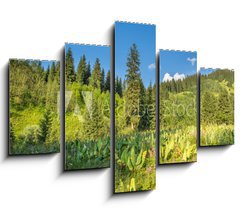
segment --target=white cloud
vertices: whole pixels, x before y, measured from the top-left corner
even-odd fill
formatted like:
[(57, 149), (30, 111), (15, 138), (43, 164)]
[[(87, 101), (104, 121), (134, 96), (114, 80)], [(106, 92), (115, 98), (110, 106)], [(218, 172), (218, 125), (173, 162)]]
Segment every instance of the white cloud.
[(189, 58), (188, 56), (187, 61), (191, 62), (192, 66), (194, 66), (196, 61), (198, 60), (195, 58)]
[(152, 70), (155, 69), (155, 64), (153, 63), (149, 65), (148, 64), (148, 69)]
[(183, 74), (176, 73), (173, 78), (174, 78), (175, 81), (179, 80), (183, 80), (185, 77), (185, 75)]
[(166, 73), (163, 78), (163, 82), (171, 81), (173, 78), (169, 73)]
[(180, 80), (186, 79), (185, 78), (185, 76), (186, 75), (177, 73), (173, 76), (172, 77), (169, 73), (165, 73), (164, 77), (163, 78), (163, 82), (172, 81), (174, 78), (175, 81)]

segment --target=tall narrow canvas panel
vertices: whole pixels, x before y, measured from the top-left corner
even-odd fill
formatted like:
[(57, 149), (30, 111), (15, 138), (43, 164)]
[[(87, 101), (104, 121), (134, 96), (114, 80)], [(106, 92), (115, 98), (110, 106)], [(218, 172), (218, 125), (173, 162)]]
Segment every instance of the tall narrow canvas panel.
[(56, 61), (24, 60), (10, 59), (9, 64), (9, 113), (10, 117), (9, 128), (9, 155), (16, 155), (40, 154), (49, 153), (60, 152), (60, 127), (59, 104), (58, 96), (60, 91), (60, 62)]
[(200, 71), (200, 135), (200, 146), (210, 146), (225, 145), (234, 144), (234, 71), (227, 69), (221, 69), (201, 68)]
[(197, 110), (196, 106), (197, 102), (197, 53), (195, 52), (178, 51), (170, 50), (160, 50), (159, 58), (160, 62), (160, 133), (159, 160), (160, 164), (193, 162), (197, 160)]
[(108, 46), (85, 45), (77, 44), (65, 44), (65, 170), (89, 169), (96, 168), (110, 167), (110, 47)]
[(114, 157), (115, 157), (114, 169), (115, 177), (115, 193), (129, 192), (134, 191), (142, 191), (155, 189), (156, 174), (155, 167), (155, 103), (156, 94), (155, 71), (155, 25), (141, 24), (121, 22), (116, 22), (115, 25), (115, 143), (114, 147), (115, 151)]

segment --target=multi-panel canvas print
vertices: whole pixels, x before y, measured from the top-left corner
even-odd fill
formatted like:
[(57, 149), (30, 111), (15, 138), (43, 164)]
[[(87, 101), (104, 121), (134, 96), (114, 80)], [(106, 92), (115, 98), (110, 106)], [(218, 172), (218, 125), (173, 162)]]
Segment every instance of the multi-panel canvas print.
[(170, 50), (160, 50), (159, 56), (160, 66), (160, 114), (159, 118), (160, 124), (160, 133), (159, 160), (160, 164), (177, 163), (193, 162), (197, 160), (197, 106), (196, 108), (197, 100), (197, 53), (195, 52), (178, 51)]
[(155, 159), (155, 123), (156, 119), (155, 114), (156, 93), (155, 72), (155, 25), (141, 24), (121, 22), (116, 22), (115, 25), (115, 147), (114, 145), (115, 153), (114, 155), (115, 159), (114, 168), (115, 177), (114, 192), (118, 193), (136, 191), (142, 191), (155, 189), (156, 182)]
[(10, 117), (9, 128), (9, 155), (24, 155), (33, 154), (54, 153), (60, 151), (60, 128), (59, 105), (58, 96), (60, 89), (60, 62), (55, 61), (25, 60), (11, 59), (9, 61), (9, 113)]
[(222, 69), (200, 68), (200, 146), (210, 146), (225, 145), (234, 144), (234, 71), (227, 69)]
[(89, 169), (96, 168), (110, 167), (110, 47), (108, 46), (85, 45), (77, 44), (65, 44), (65, 170)]

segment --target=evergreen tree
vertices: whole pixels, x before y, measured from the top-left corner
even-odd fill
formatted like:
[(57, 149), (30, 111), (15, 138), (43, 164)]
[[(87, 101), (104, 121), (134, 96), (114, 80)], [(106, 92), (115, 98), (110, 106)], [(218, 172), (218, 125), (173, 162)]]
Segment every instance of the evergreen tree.
[(138, 126), (139, 122), (139, 104), (141, 88), (140, 83), (140, 65), (139, 52), (138, 52), (136, 44), (133, 44), (131, 48), (130, 47), (130, 52), (128, 57), (127, 60), (127, 64), (126, 85), (126, 97), (125, 101), (126, 117), (126, 121), (127, 125), (131, 125), (131, 128), (134, 129)]
[(89, 61), (87, 65), (87, 70), (85, 76), (83, 78), (83, 83), (87, 85), (89, 84), (89, 80), (91, 76), (91, 66)]
[(119, 96), (122, 97), (122, 83), (121, 78), (118, 78), (117, 76), (115, 84), (115, 88), (116, 94), (117, 92)]
[(55, 78), (58, 85), (60, 85), (60, 62), (57, 62), (56, 65), (56, 69)]
[(50, 68), (49, 65), (45, 73), (45, 79), (44, 77), (45, 82), (48, 82), (48, 77), (50, 72)]
[(88, 110), (86, 110), (84, 117), (86, 123), (84, 126), (84, 133), (87, 139), (93, 140), (97, 140), (97, 138), (104, 136), (104, 117), (102, 114), (102, 107), (100, 103), (95, 98), (94, 100), (93, 98), (92, 105)]
[(39, 140), (43, 143), (45, 143), (46, 140), (48, 135), (50, 134), (50, 130), (52, 125), (52, 119), (50, 110), (48, 109), (44, 114), (43, 118), (40, 122), (40, 129)]
[(146, 98), (146, 91), (144, 85), (142, 81), (142, 79), (140, 79), (140, 97), (139, 102), (140, 100), (139, 109), (139, 116), (140, 118), (138, 128), (140, 130), (144, 130), (149, 128), (149, 119), (147, 113), (148, 115), (147, 110), (148, 106)]
[(227, 90), (223, 89), (225, 90), (222, 90), (219, 96), (218, 105), (217, 119), (218, 123), (223, 124), (229, 124), (231, 120), (232, 116), (232, 112), (231, 103)]
[(147, 113), (148, 119), (149, 129), (153, 130), (155, 127), (155, 98), (154, 87), (153, 89), (152, 84), (150, 81), (150, 84), (147, 90)]
[(86, 84), (86, 79), (87, 69), (86, 58), (84, 54), (80, 59), (77, 70), (76, 81), (80, 83), (81, 84)]
[(104, 69), (102, 69), (100, 81), (100, 86), (101, 92), (104, 91), (105, 81), (105, 74)]
[(72, 51), (70, 47), (67, 52), (65, 61), (66, 69), (65, 67), (66, 75), (66, 81), (71, 83), (75, 81), (74, 63), (74, 58), (73, 60)]
[(100, 60), (97, 58), (95, 62), (91, 77), (91, 85), (95, 88), (96, 88), (100, 89), (101, 77), (101, 69)]
[(110, 93), (110, 69), (107, 73), (105, 84), (105, 91), (109, 91)]
[(120, 97), (124, 96), (123, 95), (122, 81), (122, 80), (120, 77), (118, 84), (118, 90), (117, 90)]
[(56, 75), (56, 70), (55, 63), (54, 61), (51, 65), (51, 67), (49, 75), (49, 80), (52, 81), (53, 81)]
[(212, 92), (207, 91), (203, 94), (201, 104), (201, 121), (208, 123), (215, 123), (216, 121), (216, 114), (218, 102), (216, 98)]

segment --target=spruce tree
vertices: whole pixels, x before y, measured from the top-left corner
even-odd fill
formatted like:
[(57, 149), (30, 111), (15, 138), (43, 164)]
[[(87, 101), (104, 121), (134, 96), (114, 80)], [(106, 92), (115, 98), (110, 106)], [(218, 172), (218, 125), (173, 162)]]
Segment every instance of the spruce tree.
[(83, 79), (84, 84), (88, 85), (89, 84), (89, 80), (91, 76), (91, 66), (89, 61), (87, 65), (87, 70), (85, 75)]
[(229, 98), (229, 96), (227, 90), (223, 89), (220, 93), (218, 103), (218, 105), (217, 120), (219, 124), (229, 124), (231, 122), (232, 114), (231, 102)]
[(125, 101), (126, 115), (126, 121), (127, 125), (130, 125), (132, 129), (134, 129), (138, 126), (139, 122), (139, 104), (141, 88), (140, 85), (140, 65), (139, 52), (138, 52), (136, 44), (133, 44), (130, 49), (130, 52), (127, 59), (127, 64), (126, 85), (126, 97)]
[(120, 97), (124, 96), (123, 95), (122, 81), (121, 77), (120, 79), (119, 77), (118, 85), (118, 89), (117, 90)]
[(60, 85), (60, 62), (57, 62), (56, 65), (56, 69), (55, 78), (58, 85)]
[(80, 59), (77, 70), (76, 81), (80, 83), (81, 84), (86, 84), (86, 79), (87, 69), (86, 58), (84, 54)]
[(104, 91), (105, 81), (105, 74), (104, 69), (102, 69), (100, 81), (100, 87), (102, 93)]
[(51, 65), (50, 74), (49, 72), (49, 77), (50, 81), (53, 81), (56, 75), (56, 70), (55, 63), (54, 61)]
[(147, 110), (148, 106), (146, 98), (146, 90), (142, 81), (142, 79), (140, 79), (140, 96), (139, 103), (140, 101), (139, 108), (139, 116), (140, 118), (138, 128), (140, 130), (144, 130), (149, 128), (149, 119), (147, 113), (148, 115)]
[(95, 88), (96, 88), (100, 89), (101, 77), (101, 69), (100, 60), (97, 58), (95, 62), (91, 77), (91, 85)]
[(50, 68), (49, 65), (45, 73), (45, 79), (44, 77), (46, 83), (47, 81), (48, 83), (48, 79), (50, 71)]
[(216, 123), (217, 113), (217, 108), (218, 102), (216, 98), (212, 92), (206, 91), (203, 95), (201, 101), (201, 121), (206, 123), (210, 123), (212, 124)]
[(45, 143), (48, 135), (49, 135), (52, 124), (52, 119), (50, 110), (48, 109), (44, 114), (43, 119), (41, 119), (40, 124), (40, 129), (39, 140), (43, 143)]
[(65, 63), (66, 67), (65, 69), (66, 77), (66, 81), (71, 83), (75, 81), (74, 63), (74, 58), (73, 60), (72, 52), (71, 48), (69, 48), (66, 55)]
[(150, 84), (147, 90), (147, 113), (148, 119), (149, 129), (153, 130), (155, 127), (155, 98), (154, 87), (153, 89), (152, 84), (150, 81)]
[(109, 91), (110, 93), (110, 69), (107, 73), (105, 84), (105, 91)]
[(87, 139), (94, 140), (95, 140), (105, 135), (103, 124), (104, 126), (104, 118), (102, 114), (102, 107), (100, 103), (101, 102), (98, 102), (96, 98), (93, 98), (92, 105), (90, 108), (91, 109), (87, 109), (84, 115), (85, 123), (86, 123), (84, 126), (84, 135), (85, 135)]

